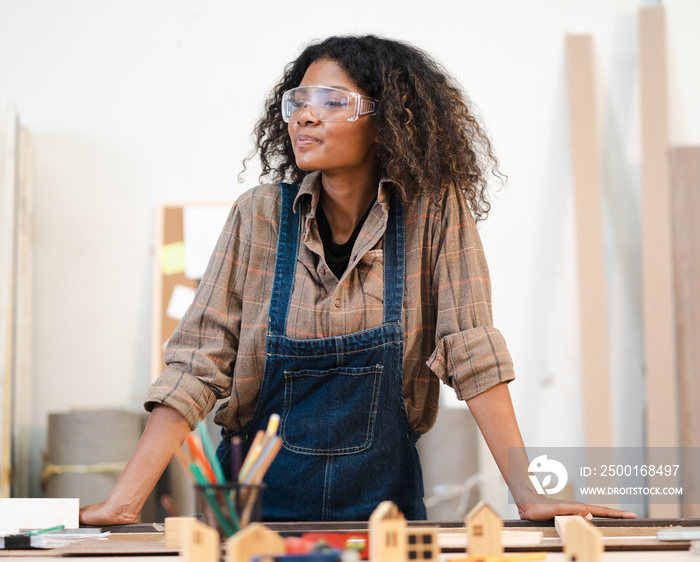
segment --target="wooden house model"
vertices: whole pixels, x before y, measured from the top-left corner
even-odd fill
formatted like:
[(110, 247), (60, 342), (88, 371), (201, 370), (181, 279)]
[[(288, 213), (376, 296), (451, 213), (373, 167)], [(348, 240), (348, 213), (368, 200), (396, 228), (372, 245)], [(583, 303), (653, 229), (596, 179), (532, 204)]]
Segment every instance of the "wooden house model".
[(396, 505), (390, 501), (383, 501), (374, 511), (369, 519), (369, 557), (370, 561), (393, 562), (406, 562), (405, 530), (407, 526), (405, 518)]
[(604, 549), (602, 531), (581, 517), (576, 516), (571, 518), (566, 522), (565, 531), (563, 539), (563, 549), (566, 561), (593, 562), (601, 562)]
[(180, 558), (185, 562), (219, 562), (221, 555), (221, 546), (219, 534), (217, 530), (201, 522), (195, 518), (188, 518), (182, 523), (181, 532), (181, 545)]
[(495, 556), (503, 553), (502, 538), (502, 534), (503, 522), (496, 512), (485, 502), (481, 501), (468, 513), (466, 518), (467, 538), (467, 551), (470, 556)]
[(439, 558), (440, 550), (438, 539), (439, 528), (435, 527), (406, 527), (404, 530), (405, 540), (405, 550), (403, 560), (408, 562), (415, 561), (433, 561), (437, 562)]
[(252, 556), (273, 555), (273, 556), (286, 554), (286, 549), (284, 539), (277, 533), (260, 523), (252, 523), (231, 537), (227, 539), (225, 548), (226, 552), (226, 562), (248, 562)]

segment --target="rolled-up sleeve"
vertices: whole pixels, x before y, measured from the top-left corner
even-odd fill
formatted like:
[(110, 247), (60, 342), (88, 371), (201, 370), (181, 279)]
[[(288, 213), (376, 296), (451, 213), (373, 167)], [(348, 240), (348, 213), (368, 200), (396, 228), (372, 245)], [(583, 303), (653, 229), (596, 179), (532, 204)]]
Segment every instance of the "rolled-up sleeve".
[(459, 399), (467, 400), (502, 382), (508, 382), (514, 378), (513, 364), (504, 339), (499, 331), (492, 327), (479, 327), (442, 337), (429, 361), (429, 367), (445, 382), (454, 388)]
[(457, 189), (453, 188), (444, 200), (433, 234), (434, 263), (432, 295), (436, 314), (435, 349), (427, 362), (428, 367), (445, 383), (454, 388), (459, 399), (468, 400), (496, 385), (514, 379), (513, 363), (502, 334), (492, 325), (491, 286), (488, 268), (475, 222), (464, 197)]
[(166, 344), (164, 357), (167, 368), (149, 388), (143, 406), (150, 412), (156, 403), (172, 407), (182, 414), (193, 427), (211, 411), (219, 398), (224, 398), (230, 395), (232, 373), (237, 355), (242, 313), (242, 292), (245, 276), (250, 237), (241, 232), (242, 224), (238, 204), (234, 204), (191, 305)]

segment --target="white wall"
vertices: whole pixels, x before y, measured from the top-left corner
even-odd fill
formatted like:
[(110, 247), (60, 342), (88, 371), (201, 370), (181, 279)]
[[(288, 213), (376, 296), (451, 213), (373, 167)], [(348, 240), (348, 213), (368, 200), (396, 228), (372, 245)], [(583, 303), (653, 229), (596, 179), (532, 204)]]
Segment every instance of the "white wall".
[[(139, 410), (149, 380), (154, 218), (158, 203), (175, 200), (231, 200), (258, 181), (255, 169), (240, 186), (235, 178), (250, 147), (249, 136), (268, 89), (305, 42), (334, 33), (373, 32), (410, 41), (434, 54), (458, 78), (480, 109), (510, 182), (494, 196), (493, 213), (481, 229), (493, 278), (495, 320), (509, 342), (519, 378), (511, 387), (527, 444), (559, 446), (582, 444), (573, 212), (569, 159), (564, 44), (566, 33), (582, 32), (594, 34), (601, 123), (615, 434), (617, 444), (641, 445), (643, 395), (641, 333), (639, 132), (637, 70), (637, 13), (650, 2), (627, 0), (435, 0), (431, 2), (358, 0), (337, 5), (315, 0), (286, 1), (140, 0), (136, 2), (81, 0), (0, 0), (0, 96), (15, 103), (34, 143), (36, 219), (34, 305), (35, 310), (32, 493), (39, 494), (37, 483), (48, 413), (86, 407), (123, 407)], [(679, 143), (700, 143), (700, 40), (696, 32), (700, 3), (693, 0), (666, 1), (670, 42), (672, 141)]]

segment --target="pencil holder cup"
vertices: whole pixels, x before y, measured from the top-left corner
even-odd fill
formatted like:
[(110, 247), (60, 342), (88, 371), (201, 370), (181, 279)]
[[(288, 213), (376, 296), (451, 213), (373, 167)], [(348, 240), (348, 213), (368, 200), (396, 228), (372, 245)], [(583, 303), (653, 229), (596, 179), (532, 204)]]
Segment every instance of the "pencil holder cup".
[(252, 522), (261, 520), (262, 512), (262, 494), (265, 484), (243, 484), (228, 482), (217, 484), (195, 484), (198, 499), (200, 503), (204, 522), (208, 525), (218, 530), (222, 538), (228, 538)]

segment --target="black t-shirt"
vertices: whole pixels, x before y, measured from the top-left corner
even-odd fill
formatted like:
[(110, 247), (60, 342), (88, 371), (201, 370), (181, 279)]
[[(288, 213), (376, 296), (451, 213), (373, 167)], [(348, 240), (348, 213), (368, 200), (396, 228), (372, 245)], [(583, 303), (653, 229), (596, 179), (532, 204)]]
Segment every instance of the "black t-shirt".
[(324, 248), (324, 254), (327, 265), (338, 279), (343, 275), (349, 263), (354, 244), (365, 221), (377, 198), (371, 203), (355, 228), (349, 239), (344, 244), (338, 244), (333, 241), (331, 228), (320, 204), (317, 206), (316, 215), (319, 232)]

